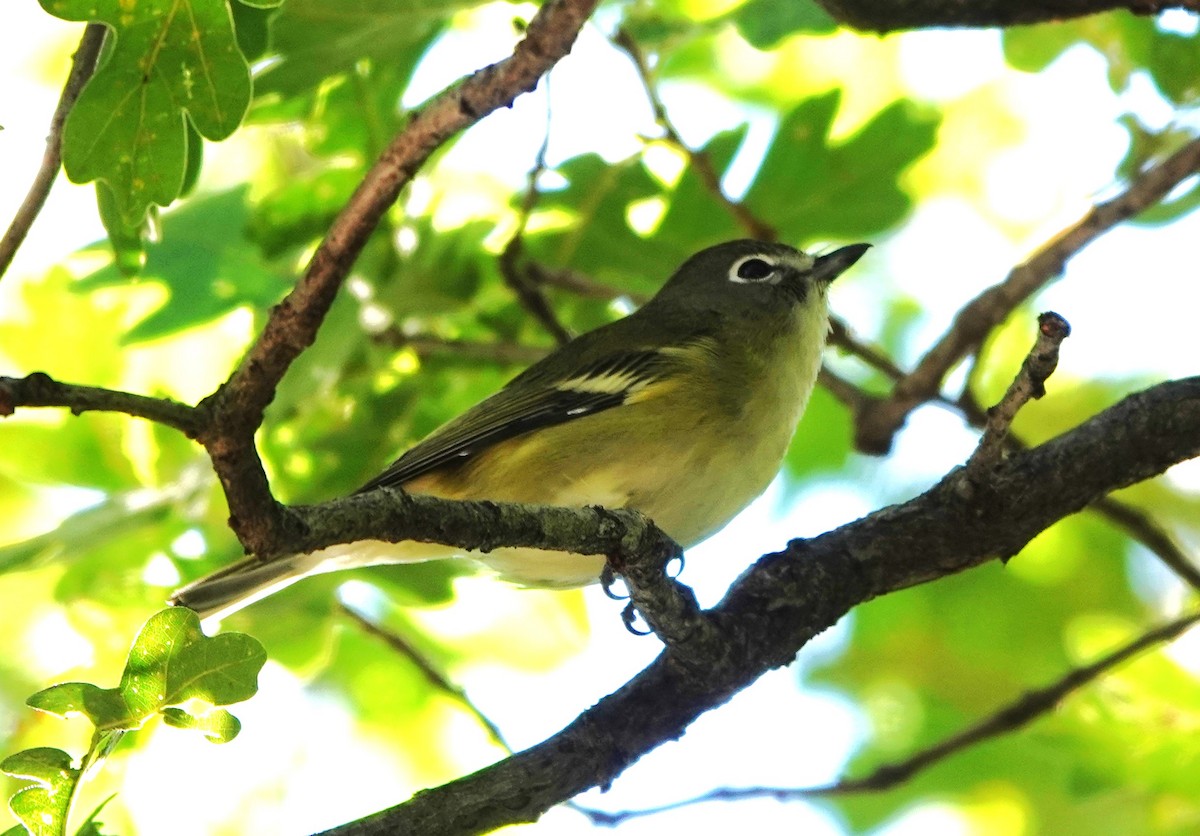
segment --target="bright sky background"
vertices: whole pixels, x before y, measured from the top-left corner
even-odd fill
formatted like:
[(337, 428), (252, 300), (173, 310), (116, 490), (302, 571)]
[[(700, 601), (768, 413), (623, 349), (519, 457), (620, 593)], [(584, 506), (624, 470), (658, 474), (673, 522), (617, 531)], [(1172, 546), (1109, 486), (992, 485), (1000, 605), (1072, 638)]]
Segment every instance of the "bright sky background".
[[(986, 175), (993, 210), (1014, 220), (1043, 219), (1027, 236), (1015, 241), (957, 199), (932, 200), (832, 291), (833, 309), (868, 338), (880, 328), (878, 299), (893, 280), (921, 301), (926, 315), (912, 345), (914, 356), (942, 332), (953, 313), (985, 284), (999, 280), (1034, 247), (1114, 190), (1110, 178), (1126, 142), (1114, 118), (1132, 103), (1150, 124), (1162, 123), (1163, 105), (1143, 79), (1123, 101), (1109, 92), (1100, 56), (1077, 48), (1036, 78), (1006, 68), (997, 32), (927, 32), (904, 37), (903, 80), (918, 98), (947, 101), (998, 79), (1025, 116), (1030, 141), (993, 162)], [(183, 816), (162, 781), (185, 756), (194, 773), (253, 783), (268, 777), (272, 762), (288, 772), (286, 796), (261, 801), (271, 820), (246, 819), (246, 833), (303, 832), (342, 821), (344, 808), (372, 809), (396, 802), (387, 780), (365, 785), (344, 774), (336, 783), (345, 807), (326, 806), (328, 764), (341, 760), (363, 774), (386, 775), (395, 765), (280, 667), (267, 665), (261, 695), (236, 710), (245, 727), (235, 749), (210, 746), (174, 733), (156, 734), (154, 745), (129, 763), (125, 802), (149, 809), (146, 833), (201, 834), (229, 812), (211, 797)], [(854, 708), (836, 696), (796, 688), (796, 666), (770, 675), (627, 772), (607, 795), (590, 793), (579, 802), (614, 809), (657, 805), (730, 783), (802, 786), (835, 780), (855, 741), (868, 732)], [(1168, 229), (1118, 228), (1072, 261), (1064, 279), (1041, 294), (1038, 308), (1058, 310), (1075, 328), (1061, 355), (1060, 376), (1179, 376), (1196, 373), (1195, 306), (1160, 302), (1181, 297), (1178, 284), (1197, 281), (1192, 247), (1200, 232), (1200, 216)], [(657, 652), (656, 639), (629, 636), (617, 618), (619, 607), (592, 588), (586, 592), (592, 632), (581, 655), (550, 675), (479, 666), (464, 672), (460, 682), (518, 747), (539, 742), (643, 667)], [(0, 219), (10, 218), (42, 153), (44, 135), (79, 27), (52, 20), (30, 1), (7, 7), (0, 35)], [(628, 61), (589, 26), (573, 53), (553, 74), (551, 162), (596, 149), (615, 160), (638, 150), (637, 136), (657, 133), (637, 79)], [(686, 577), (705, 605), (715, 602), (751, 556), (780, 548), (790, 536), (816, 534), (873, 510), (858, 486), (845, 481), (806, 486), (783, 508), (779, 484), (720, 535), (690, 553)], [(445, 162), (521, 184), (541, 140), (545, 117), (544, 87), (474, 127)], [(0, 285), (0, 306), (12, 304), (22, 276), (35, 276), (66, 253), (102, 236), (91, 189), (59, 181), (13, 271)], [(957, 418), (933, 407), (916, 414), (889, 460), (863, 463), (860, 472), (885, 485), (924, 485), (964, 459), (974, 442)], [(411, 95), (417, 101), (485, 62), (508, 54), (512, 6), (500, 6), (475, 15), (475, 26), (448, 39), (425, 60)], [(778, 816), (776, 802), (707, 805), (626, 824), (619, 833), (754, 832), (758, 814)], [(748, 117), (695, 88), (676, 84), (661, 91), (674, 121), (693, 145)], [(483, 578), (464, 581), (454, 606), (419, 614), (429, 628), (452, 632), (480, 608), (525, 608), (542, 593), (517, 591)], [(930, 806), (912, 811), (881, 831), (888, 836), (966, 833), (950, 810)], [(791, 831), (820, 836), (843, 831), (815, 805), (792, 804), (785, 818)], [(288, 755), (303, 717), (319, 718), (320, 737), (302, 742), (317, 749), (298, 770)], [(561, 808), (548, 814), (538, 832), (570, 834), (591, 832), (580, 816)], [(798, 665), (838, 649), (844, 623), (805, 650)], [(465, 753), (480, 752), (481, 734), (464, 714), (460, 736)], [(234, 146), (209, 146), (206, 164), (219, 176)], [(1200, 491), (1200, 467), (1177, 467), (1175, 476)], [(769, 137), (770, 117), (750, 113), (757, 136)], [(46, 641), (69, 643), (70, 631), (47, 626)]]

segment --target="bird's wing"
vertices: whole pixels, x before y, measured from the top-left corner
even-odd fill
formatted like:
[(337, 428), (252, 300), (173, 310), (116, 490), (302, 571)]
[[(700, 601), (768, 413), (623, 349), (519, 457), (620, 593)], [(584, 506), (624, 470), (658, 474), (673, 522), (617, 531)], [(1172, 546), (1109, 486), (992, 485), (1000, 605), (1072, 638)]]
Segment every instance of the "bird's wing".
[(549, 373), (539, 364), (529, 369), (498, 392), (440, 428), (405, 453), (380, 475), (362, 487), (359, 493), (385, 486), (396, 486), (446, 464), (461, 462), (497, 443), (536, 429), (563, 423), (628, 403), (654, 382), (669, 376), (689, 347), (624, 351), (604, 356), (567, 375)]

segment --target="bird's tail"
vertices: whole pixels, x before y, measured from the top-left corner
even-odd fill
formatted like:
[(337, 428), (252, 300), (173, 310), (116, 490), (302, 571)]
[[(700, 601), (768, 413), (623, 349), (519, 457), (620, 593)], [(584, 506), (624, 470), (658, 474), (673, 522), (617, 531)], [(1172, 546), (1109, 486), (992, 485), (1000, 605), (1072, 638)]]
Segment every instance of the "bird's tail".
[(384, 564), (417, 562), (451, 556), (458, 551), (449, 547), (410, 542), (396, 544), (369, 540), (332, 546), (320, 551), (283, 557), (264, 561), (251, 555), (175, 591), (170, 600), (172, 604), (187, 607), (197, 612), (203, 619), (224, 617), (276, 592), (309, 575), (351, 568)]
[(303, 577), (310, 568), (298, 555), (267, 561), (251, 556), (195, 581), (175, 591), (170, 600), (171, 604), (189, 608), (197, 612), (202, 619), (221, 618), (274, 593)]

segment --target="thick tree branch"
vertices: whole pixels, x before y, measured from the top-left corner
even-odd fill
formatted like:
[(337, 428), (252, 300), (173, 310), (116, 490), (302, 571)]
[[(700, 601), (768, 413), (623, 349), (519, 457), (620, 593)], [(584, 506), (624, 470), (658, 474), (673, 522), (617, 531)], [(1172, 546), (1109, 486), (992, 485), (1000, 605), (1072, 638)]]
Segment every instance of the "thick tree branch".
[[(1093, 502), (1089, 510), (1099, 515), (1139, 542), (1193, 589), (1200, 590), (1200, 570), (1189, 556), (1176, 544), (1168, 533), (1143, 510), (1110, 495)], [(984, 428), (988, 419), (986, 412), (967, 391), (955, 404), (970, 425)], [(1011, 450), (1026, 450), (1029, 446), (1009, 433), (1008, 444)]]
[(1137, 655), (1174, 639), (1200, 621), (1200, 613), (1192, 613), (1150, 630), (1091, 664), (1075, 669), (1047, 686), (1030, 691), (970, 727), (902, 760), (881, 765), (862, 778), (846, 779), (829, 785), (803, 788), (772, 787), (720, 788), (693, 798), (649, 809), (609, 812), (579, 807), (574, 808), (599, 825), (614, 826), (628, 820), (713, 801), (738, 801), (756, 798), (771, 798), (783, 801), (884, 791), (906, 782), (920, 772), (973, 745), (1022, 728), (1051, 711), (1069, 696)]
[[(788, 664), (803, 645), (856, 605), (877, 596), (1012, 555), (1044, 529), (1108, 493), (1147, 478), (1200, 453), (1200, 376), (1162, 384), (1131, 396), (1073, 430), (1037, 448), (1012, 454), (994, 469), (986, 489), (966, 489), (963, 468), (956, 469), (927, 492), (902, 505), (889, 507), (814, 539), (792, 541), (785, 551), (760, 558), (714, 609), (698, 614), (704, 626), (668, 649), (642, 673), (545, 742), (467, 777), (425, 792), (392, 809), (328, 832), (339, 836), (407, 832), (427, 834), (481, 833), (508, 823), (534, 820), (550, 807), (589, 788), (608, 784), (636, 759), (664, 741), (678, 737), (698, 715), (722, 703), (768, 669)], [(490, 522), (475, 542), (509, 540)], [(590, 525), (612, 525), (609, 516), (597, 515)], [(520, 543), (537, 545), (526, 528)], [(702, 670), (691, 662), (705, 659)]]
[(1155, 14), (1167, 9), (1182, 9), (1200, 12), (1200, 2), (1194, 0), (1008, 0), (892, 0), (816, 0), (837, 21), (860, 30), (884, 33), (902, 30), (947, 27), (998, 27), (1064, 20), (1116, 10), (1127, 10), (1137, 14)]
[(87, 82), (93, 75), (107, 29), (101, 23), (91, 23), (86, 26), (73, 58), (72, 65), (51, 121), (43, 159), (26, 196), (0, 241), (0, 278), (4, 275), (45, 203), (61, 166), (61, 143), (63, 127), (70, 111)]
[(1162, 199), (1171, 189), (1200, 169), (1200, 139), (1196, 139), (1138, 176), (1124, 192), (1111, 200), (1097, 205), (1075, 224), (1065, 229), (1022, 264), (1013, 269), (1004, 281), (987, 289), (960, 310), (947, 333), (921, 359), (914, 370), (898, 381), (890, 397), (876, 401), (857, 414), (855, 445), (864, 452), (883, 454), (889, 450), (894, 436), (915, 407), (938, 396), (942, 380), (958, 362), (980, 346), (988, 334), (1030, 296), (1061, 273), (1067, 261), (1089, 243), (1112, 228)]

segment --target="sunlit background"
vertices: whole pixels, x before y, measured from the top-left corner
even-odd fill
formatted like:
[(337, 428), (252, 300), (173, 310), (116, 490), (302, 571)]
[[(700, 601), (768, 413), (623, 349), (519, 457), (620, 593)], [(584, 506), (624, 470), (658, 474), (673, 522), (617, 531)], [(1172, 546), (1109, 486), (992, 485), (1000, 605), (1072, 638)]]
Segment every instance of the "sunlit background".
[[(730, 31), (722, 46), (723, 74), (802, 97), (840, 87), (843, 98), (833, 135), (847, 138), (888, 102), (905, 95), (943, 114), (937, 147), (903, 175), (917, 208), (832, 289), (832, 308), (865, 339), (893, 346), (896, 362), (907, 368), (943, 332), (957, 309), (1095, 203), (1117, 193), (1114, 171), (1130, 142), (1118, 118), (1131, 113), (1153, 131), (1181, 118), (1143, 73), (1121, 94), (1112, 93), (1105, 56), (1079, 44), (1037, 75), (1009, 68), (997, 31), (939, 31), (881, 38), (847, 33), (787, 39), (772, 52), (758, 52)], [(137, 749), (116, 756), (92, 802), (118, 790), (102, 818), (114, 832), (299, 834), (316, 831), (397, 802), (418, 789), (480, 767), (503, 755), (474, 718), (449, 698), (390, 694), (394, 681), (379, 674), (380, 704), (359, 721), (317, 671), (269, 661), (258, 697), (233, 709), (245, 726), (238, 740), (220, 747), (157, 725), (139, 736)], [(809, 786), (834, 781), (865, 742), (886, 738), (898, 758), (916, 746), (920, 703), (909, 681), (876, 681), (854, 695), (809, 673), (844, 657), (855, 625), (854, 613), (804, 650), (794, 666), (772, 673), (628, 770), (611, 789), (577, 798), (582, 805), (617, 810), (661, 805), (721, 786)], [(66, 290), (66, 276), (89, 273), (102, 255), (70, 253), (103, 237), (91, 188), (60, 181), (0, 290), (0, 375), (41, 369), (82, 384), (103, 371), (105, 384), (194, 402), (220, 383), (251, 338), (252, 318), (244, 310), (197, 329), (134, 346), (115, 377), (106, 367), (122, 348), (97, 315), (125, 328), (162, 301), (153, 283), (80, 296)], [(595, 588), (578, 593), (522, 592), (485, 577), (462, 577), (451, 604), (411, 608), (403, 616), (416, 632), (461, 649), (449, 673), (517, 749), (539, 742), (640, 670), (659, 652), (657, 640), (628, 634), (615, 604)], [(1052, 308), (1074, 325), (1041, 413), (1054, 428), (1081, 419), (1061, 403), (1090, 381), (1110, 381), (1095, 410), (1146, 383), (1197, 373), (1195, 244), (1200, 222), (1194, 214), (1166, 227), (1118, 227), (1070, 261), (1065, 275), (1001, 332), (995, 358), (1010, 365), (986, 371), (998, 392), (1032, 338), (1032, 314)], [(523, 188), (550, 119), (549, 166), (588, 152), (616, 163), (660, 134), (633, 65), (607, 40), (619, 13), (609, 8), (586, 27), (576, 47), (538, 90), (472, 128), (406, 198), (418, 209), (437, 202), (436, 224), (449, 229), (477, 219), (497, 224), (496, 243), (512, 232), (508, 195)], [(950, 410), (929, 406), (915, 412), (888, 458), (855, 457), (844, 471), (801, 484), (784, 477), (725, 531), (691, 552), (683, 579), (710, 606), (754, 557), (918, 493), (968, 455), (977, 436)], [(0, 577), (2, 608), (21, 629), (6, 629), (0, 677), (13, 677), (0, 706), (0, 737), (79, 751), (86, 744), (87, 724), (38, 716), (20, 704), (21, 695), (68, 678), (115, 683), (125, 647), (147, 609), (112, 619), (83, 604), (69, 609), (47, 605), (60, 570), (51, 563)], [(45, 131), (81, 27), (52, 19), (29, 1), (6, 7), (0, 43), (0, 220), (12, 217), (42, 152)], [(960, 795), (932, 796), (887, 812), (876, 835), (1049, 833), (1019, 788), (992, 780)], [(725, 832), (832, 834), (857, 832), (856, 825), (822, 802), (702, 804), (623, 824), (620, 833)], [(769, 106), (749, 107), (704, 84), (667, 81), (659, 92), (686, 143), (698, 148), (717, 132), (748, 122), (751, 132), (722, 185), (736, 199), (750, 182), (778, 121)], [(531, 16), (535, 7), (495, 3), (464, 13), (423, 59), (403, 103), (409, 107), (512, 48), (514, 16)], [(0, 514), (0, 544), (44, 533), (105, 496), (103, 490), (27, 484), (18, 491), (8, 484)], [(225, 189), (268, 167), (285, 127), (250, 127), (207, 150), (200, 191)], [(1129, 580), (1148, 614), (1176, 615), (1186, 601), (1183, 586), (1136, 546), (1124, 558)], [(1078, 617), (1063, 640), (1079, 663), (1093, 658), (1138, 626), (1099, 612)], [(1063, 561), (1099, 559), (1093, 554), (1057, 554), (1052, 542), (1043, 553), (984, 570), (1051, 587)], [(167, 588), (179, 578), (172, 559), (202, 556), (206, 538), (192, 530), (147, 559), (145, 581)], [(537, 832), (569, 834), (594, 831), (585, 816), (561, 807), (545, 815)], [(1167, 474), (1182, 504), (1200, 499), (1200, 468), (1193, 462)], [(371, 613), (382, 607), (376, 589), (356, 579), (342, 586), (342, 600)], [(659, 145), (645, 162), (667, 183), (681, 171), (680, 155)], [(1185, 637), (1169, 651), (1174, 663), (1200, 674), (1200, 646)], [(17, 421), (56, 429), (73, 420), (69, 415), (23, 412)], [(383, 720), (413, 704), (424, 734)], [(1196, 17), (1167, 13), (1159, 26), (1192, 35)], [(635, 228), (652, 235), (659, 206), (630, 212)], [(710, 18), (737, 3), (697, 0), (686, 5)], [(854, 361), (830, 352), (829, 363), (852, 374)], [(1050, 680), (1054, 671), (1038, 668), (1029, 684)], [(139, 443), (135, 435), (124, 443), (134, 461)], [(978, 598), (978, 618), (987, 618), (990, 603)], [(104, 341), (92, 357), (84, 337)], [(1194, 734), (1197, 715), (1181, 720)]]

